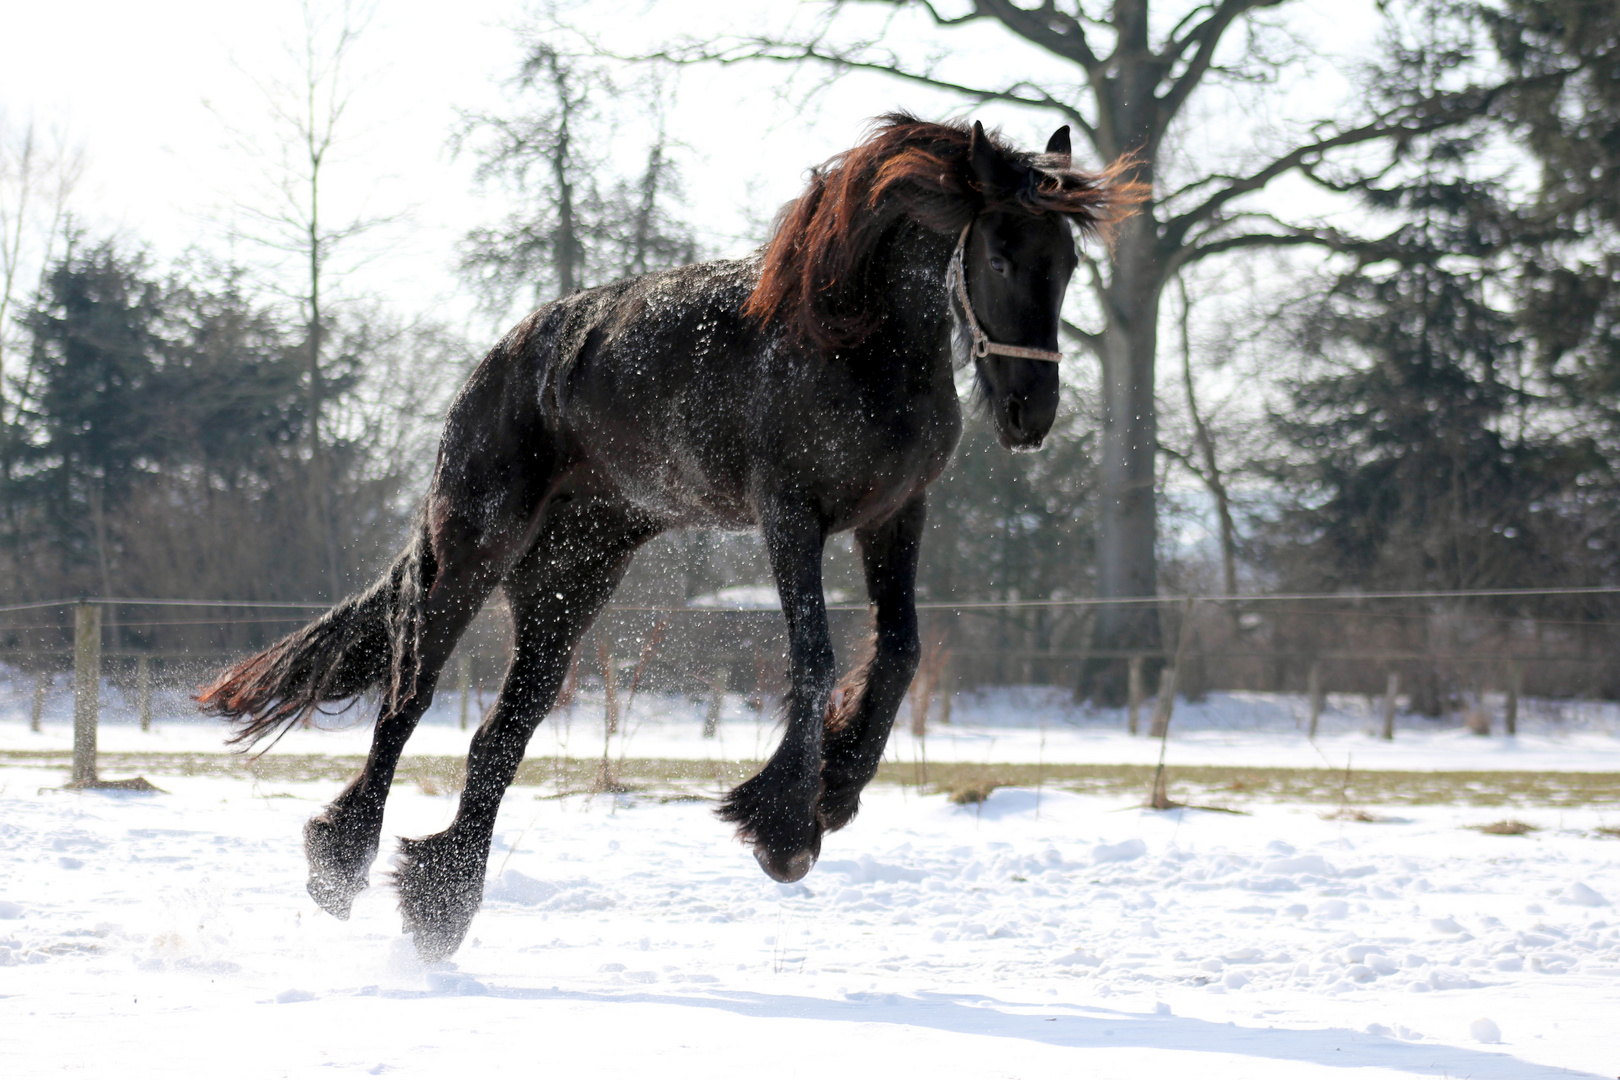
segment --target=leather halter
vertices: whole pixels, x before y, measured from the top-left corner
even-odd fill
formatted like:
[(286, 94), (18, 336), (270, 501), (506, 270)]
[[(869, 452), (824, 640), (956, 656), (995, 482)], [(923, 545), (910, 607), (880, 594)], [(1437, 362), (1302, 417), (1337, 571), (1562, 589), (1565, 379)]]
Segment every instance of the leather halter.
[(970, 355), (977, 360), (992, 354), (1054, 362), (1061, 362), (1062, 354), (1058, 351), (1002, 344), (992, 341), (981, 328), (971, 303), (965, 283), (964, 257), (965, 245), (972, 224), (971, 220), (962, 230), (947, 268), (947, 289), (954, 279), (955, 293), (965, 315), (972, 338)]

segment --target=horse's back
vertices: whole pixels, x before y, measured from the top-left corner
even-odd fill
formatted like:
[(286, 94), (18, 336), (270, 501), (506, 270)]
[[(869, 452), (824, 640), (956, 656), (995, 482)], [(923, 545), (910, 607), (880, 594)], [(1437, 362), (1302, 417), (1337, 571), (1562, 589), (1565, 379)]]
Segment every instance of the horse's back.
[(560, 439), (595, 482), (610, 482), (628, 501), (670, 526), (701, 525), (741, 528), (754, 523), (747, 487), (752, 400), (766, 382), (762, 368), (768, 348), (759, 328), (741, 314), (758, 276), (757, 258), (698, 264), (646, 275), (571, 294), (538, 310), (509, 336), (508, 362), (521, 369), (507, 378), (535, 397), (549, 437)]
[[(817, 500), (831, 529), (851, 528), (893, 512), (936, 476), (960, 431), (960, 415), (946, 357), (926, 361), (902, 359), (911, 349), (937, 351), (937, 343), (876, 340), (869, 347), (837, 360), (781, 340), (780, 330), (744, 315), (743, 309), (759, 280), (759, 259), (754, 257), (682, 267), (575, 293), (537, 311), (510, 336), (511, 384), (531, 396), (545, 422), (545, 437), (564, 445), (582, 484), (610, 492), (664, 527), (751, 528), (759, 523), (762, 504), (789, 487)], [(920, 381), (902, 370), (917, 364), (935, 373)]]

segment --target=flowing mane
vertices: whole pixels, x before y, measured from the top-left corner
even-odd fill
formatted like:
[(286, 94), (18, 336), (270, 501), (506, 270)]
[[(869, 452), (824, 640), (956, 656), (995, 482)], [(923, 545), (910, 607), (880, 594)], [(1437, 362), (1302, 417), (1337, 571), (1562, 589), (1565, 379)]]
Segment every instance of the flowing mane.
[(880, 314), (871, 310), (867, 280), (878, 241), (897, 220), (905, 216), (940, 234), (955, 235), (976, 216), (987, 211), (1013, 209), (1033, 215), (1063, 214), (1085, 233), (1101, 232), (1131, 213), (1147, 194), (1144, 186), (1119, 179), (1129, 162), (1118, 162), (1095, 174), (1072, 169), (1067, 155), (1035, 154), (1013, 148), (995, 131), (987, 139), (1010, 183), (986, 184), (978, 178), (972, 159), (974, 132), (965, 122), (934, 123), (896, 112), (878, 118), (868, 138), (813, 170), (807, 190), (781, 210), (764, 253), (760, 279), (743, 311), (753, 319), (780, 324), (789, 336), (829, 351), (859, 345), (875, 326)]

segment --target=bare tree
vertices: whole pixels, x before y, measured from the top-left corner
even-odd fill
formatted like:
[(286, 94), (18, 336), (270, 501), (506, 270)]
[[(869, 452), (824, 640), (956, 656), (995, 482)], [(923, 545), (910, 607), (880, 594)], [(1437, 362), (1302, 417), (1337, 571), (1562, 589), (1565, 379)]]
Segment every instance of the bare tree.
[[(7, 430), (17, 419), (16, 410), (27, 389), (27, 372), (12, 370), (8, 354), (12, 349), (13, 316), (22, 290), (37, 287), (69, 228), (68, 203), (84, 169), (84, 152), (59, 129), (43, 135), (33, 119), (15, 128), (0, 112), (0, 430)], [(3, 475), (10, 476), (10, 450), (4, 456)], [(17, 394), (7, 395), (8, 379), (16, 385)]]
[(1158, 448), (1181, 465), (1203, 484), (1215, 504), (1222, 569), (1222, 588), (1227, 597), (1238, 595), (1237, 564), (1237, 534), (1226, 474), (1221, 467), (1216, 434), (1211, 425), (1212, 416), (1200, 409), (1195, 384), (1190, 322), (1192, 302), (1184, 279), (1178, 275), (1180, 341), (1182, 365), (1182, 386), (1192, 445), (1190, 452), (1183, 452), (1161, 441)]
[[(688, 38), (639, 56), (686, 63), (818, 65), (832, 74), (869, 72), (957, 96), (966, 102), (1017, 107), (1067, 121), (1088, 140), (1099, 160), (1127, 160), (1129, 177), (1152, 186), (1158, 198), (1123, 225), (1105, 261), (1092, 265), (1091, 284), (1104, 321), (1100, 332), (1068, 324), (1068, 335), (1099, 358), (1102, 371), (1102, 439), (1097, 594), (1110, 598), (1152, 597), (1157, 589), (1155, 475), (1158, 326), (1163, 289), (1179, 271), (1204, 259), (1236, 250), (1324, 242), (1330, 232), (1280, 221), (1242, 201), (1290, 172), (1315, 177), (1315, 168), (1335, 152), (1376, 142), (1391, 146), (1479, 107), (1474, 90), (1420, 94), (1356, 118), (1326, 117), (1298, 127), (1298, 138), (1244, 167), (1195, 168), (1182, 161), (1173, 184), (1165, 182), (1190, 101), (1207, 86), (1274, 85), (1285, 69), (1303, 59), (1303, 51), (1262, 16), (1288, 0), (1186, 0), (1163, 18), (1153, 0), (1047, 0), (1023, 4), (1005, 0), (827, 0), (820, 20), (805, 32)], [(1094, 645), (1103, 652), (1155, 652), (1160, 643), (1157, 607), (1148, 603), (1107, 605), (1098, 612)], [(1029, 48), (1033, 62), (1003, 77), (955, 64), (946, 42), (993, 27)], [(887, 9), (891, 16), (875, 36), (842, 33), (845, 16), (856, 8)], [(1092, 691), (1107, 701), (1124, 696), (1124, 664), (1105, 661), (1094, 672)], [(1030, 75), (1055, 60), (1073, 72), (1072, 81)]]
[(306, 451), (310, 462), (307, 507), (316, 533), (325, 543), (329, 596), (342, 591), (343, 567), (330, 498), (331, 463), (328, 459), (328, 397), (325, 364), (330, 337), (336, 254), (348, 242), (394, 219), (388, 216), (332, 216), (325, 201), (339, 142), (354, 134), (348, 113), (362, 81), (354, 69), (355, 49), (375, 11), (373, 4), (344, 0), (333, 9), (302, 0), (300, 35), (287, 45), (287, 74), (270, 80), (254, 79), (266, 103), (269, 122), (267, 131), (246, 131), (227, 124), (243, 152), (269, 168), (269, 187), (259, 198), (237, 202), (238, 224), (232, 228), (239, 237), (279, 255), (296, 268), (289, 275), (305, 328)]
[(474, 229), (464, 241), (461, 269), (487, 308), (504, 314), (525, 286), (530, 290), (529, 302), (537, 305), (547, 292), (564, 296), (579, 286), (586, 250), (579, 234), (577, 188), (588, 181), (595, 162), (576, 138), (581, 124), (594, 116), (594, 92), (609, 90), (600, 73), (542, 43), (534, 47), (512, 86), (520, 97), (535, 96), (539, 104), (509, 117), (491, 113), (468, 114), (451, 144), (457, 153), (470, 149), (479, 158), (474, 180), (481, 186), (502, 185), (517, 204), (500, 224)]
[[(566, 53), (545, 39), (533, 44), (512, 86), (515, 109), (511, 114), (468, 114), (452, 143), (457, 152), (471, 152), (479, 159), (474, 178), (482, 187), (501, 186), (514, 206), (501, 222), (472, 230), (463, 242), (461, 270), (488, 310), (503, 317), (516, 302), (530, 305), (610, 280), (694, 261), (698, 246), (690, 227), (673, 213), (681, 195), (679, 172), (665, 128), (667, 90), (656, 77), (639, 86), (617, 86), (597, 60)], [(605, 101), (615, 102), (618, 113), (652, 117), (644, 168), (638, 177), (611, 177), (606, 150), (614, 126), (631, 126), (602, 107)]]

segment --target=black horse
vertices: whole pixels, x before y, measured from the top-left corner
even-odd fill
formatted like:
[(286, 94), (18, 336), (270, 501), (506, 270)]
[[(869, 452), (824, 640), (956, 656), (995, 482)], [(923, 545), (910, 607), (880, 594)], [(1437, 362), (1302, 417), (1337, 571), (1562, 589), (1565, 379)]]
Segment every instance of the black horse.
[[(405, 924), (424, 958), (454, 953), (480, 904), (493, 823), (533, 731), (553, 705), (575, 648), (643, 543), (669, 528), (761, 529), (790, 631), (791, 684), (783, 741), (761, 772), (729, 793), (719, 810), (774, 880), (797, 881), (813, 867), (824, 835), (854, 818), (919, 659), (913, 589), (928, 486), (944, 468), (962, 429), (952, 366), (968, 363), (1007, 448), (1038, 448), (1058, 408), (1058, 313), (1077, 258), (1070, 224), (1090, 233), (1126, 215), (1142, 194), (1113, 169), (1094, 175), (1073, 170), (1066, 126), (1039, 155), (1017, 151), (976, 124), (935, 124), (899, 114), (882, 117), (867, 140), (815, 170), (805, 193), (783, 210), (767, 248), (749, 257), (662, 272), (568, 295), (525, 318), (480, 363), (448, 413), (430, 490), (410, 544), (375, 585), (223, 675), (198, 695), (204, 709), (239, 722), (237, 741), (250, 744), (299, 722), (319, 706), (380, 688), (383, 701), (366, 767), (304, 830), (311, 896), (328, 912), (345, 919), (378, 850), (384, 803), (400, 756), (459, 637), (497, 586), (513, 611), (515, 648), (496, 705), (473, 737), (457, 817), (443, 833), (401, 841), (394, 879)], [(853, 529), (876, 622), (871, 654), (838, 695), (822, 584), (822, 554), (829, 535)]]

